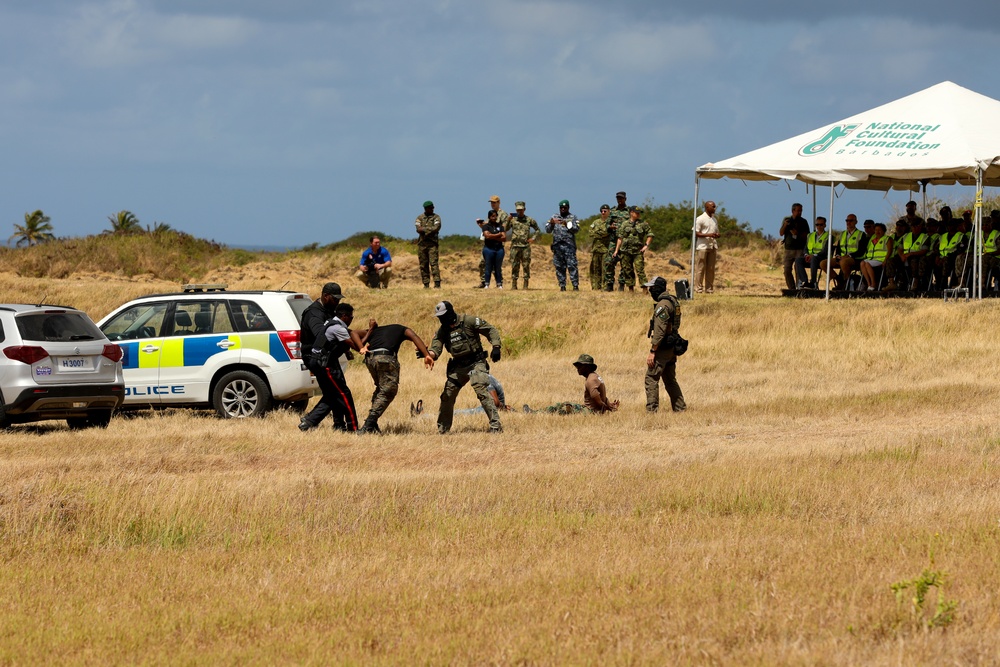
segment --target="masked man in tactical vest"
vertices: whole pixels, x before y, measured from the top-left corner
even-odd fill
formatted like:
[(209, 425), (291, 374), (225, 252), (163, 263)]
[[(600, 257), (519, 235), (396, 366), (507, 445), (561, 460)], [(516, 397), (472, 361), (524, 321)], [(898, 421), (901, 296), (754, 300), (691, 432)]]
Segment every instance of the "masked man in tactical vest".
[[(451, 428), (457, 394), (466, 383), (471, 383), (489, 420), (490, 433), (501, 433), (502, 429), (498, 411), (489, 393), (489, 367), (487, 356), (495, 363), (501, 359), (501, 338), (498, 330), (483, 319), (471, 315), (457, 314), (450, 302), (443, 301), (437, 304), (434, 314), (440, 321), (440, 325), (432, 340), (424, 365), (433, 370), (434, 364), (445, 348), (451, 355), (447, 365), (447, 380), (442, 394), (438, 422), (438, 433), (447, 433)], [(492, 346), (492, 351), (488, 356), (481, 344), (480, 336), (486, 336)]]
[(676, 380), (677, 351), (683, 353), (686, 342), (679, 338), (679, 329), (681, 318), (681, 307), (679, 301), (666, 291), (666, 281), (661, 277), (656, 277), (644, 285), (655, 302), (653, 314), (649, 324), (650, 349), (647, 359), (647, 371), (645, 377), (646, 409), (650, 412), (657, 412), (659, 405), (658, 385), (661, 379), (666, 389), (674, 412), (681, 412), (687, 408), (681, 389)]

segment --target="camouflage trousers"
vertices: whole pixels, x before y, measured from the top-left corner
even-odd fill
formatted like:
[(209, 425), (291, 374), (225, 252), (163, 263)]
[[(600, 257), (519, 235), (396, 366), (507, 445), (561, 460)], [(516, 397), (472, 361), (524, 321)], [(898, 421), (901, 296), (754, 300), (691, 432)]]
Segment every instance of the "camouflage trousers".
[(615, 260), (613, 252), (614, 248), (610, 246), (605, 255), (604, 272), (604, 289), (607, 291), (614, 291), (616, 269), (615, 266)]
[(400, 365), (396, 356), (388, 354), (380, 355), (368, 354), (365, 358), (365, 364), (371, 376), (375, 386), (372, 396), (372, 405), (366, 421), (376, 423), (397, 395), (399, 387)]
[(466, 384), (471, 383), (489, 420), (490, 428), (495, 429), (501, 428), (498, 411), (489, 392), (489, 382), (488, 378), (489, 366), (485, 361), (480, 361), (469, 366), (454, 368), (449, 368), (446, 383), (440, 398), (440, 408), (437, 422), (439, 433), (446, 433), (451, 429), (453, 421), (454, 407), (458, 393)]
[(927, 263), (924, 256), (917, 256), (905, 261), (898, 256), (894, 256), (885, 264), (886, 268), (887, 284), (891, 282), (900, 290), (910, 290), (912, 283), (916, 282), (916, 291), (926, 291), (929, 276)]
[(516, 288), (516, 282), (519, 276), (519, 271), (523, 263), (523, 275), (526, 282), (530, 279), (531, 249), (530, 245), (526, 246), (511, 246), (510, 251), (511, 276)]
[(575, 247), (565, 243), (551, 246), (553, 254), (553, 263), (560, 288), (566, 288), (566, 277), (568, 273), (571, 284), (574, 288), (578, 288), (579, 280), (576, 251)]
[(439, 284), (441, 280), (439, 266), (439, 248), (437, 244), (432, 245), (418, 245), (418, 257), (422, 282), (425, 286), (429, 286), (432, 275), (435, 284)]
[(587, 409), (584, 405), (570, 402), (565, 402), (552, 405), (541, 410), (549, 414), (558, 414), (565, 415), (578, 413), (586, 411)]
[(603, 247), (598, 248), (594, 248), (591, 253), (591, 259), (589, 269), (589, 276), (591, 284), (593, 290), (600, 290), (604, 289), (605, 283), (605, 269), (607, 257), (607, 249)]
[(627, 253), (620, 250), (621, 265), (619, 277), (618, 281), (619, 285), (626, 285), (630, 287), (635, 287), (637, 278), (640, 285), (644, 284), (646, 280), (644, 257), (643, 253)]

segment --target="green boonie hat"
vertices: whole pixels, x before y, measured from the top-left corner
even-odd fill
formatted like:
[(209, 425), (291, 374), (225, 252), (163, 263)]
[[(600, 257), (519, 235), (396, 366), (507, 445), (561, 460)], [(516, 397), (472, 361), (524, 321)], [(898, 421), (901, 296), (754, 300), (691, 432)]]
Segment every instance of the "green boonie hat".
[(566, 206), (568, 207), (569, 205), (569, 201), (564, 199), (559, 202), (559, 207)]
[(428, 200), (423, 203), (423, 207), (426, 208), (433, 207), (434, 203), (430, 200)]
[(522, 210), (526, 208), (526, 206), (524, 201), (519, 201), (515, 202), (515, 210), (520, 209)]
[(592, 356), (587, 354), (581, 354), (577, 360), (578, 361), (573, 362), (574, 366), (582, 365), (586, 365), (593, 366), (596, 370), (597, 366)]

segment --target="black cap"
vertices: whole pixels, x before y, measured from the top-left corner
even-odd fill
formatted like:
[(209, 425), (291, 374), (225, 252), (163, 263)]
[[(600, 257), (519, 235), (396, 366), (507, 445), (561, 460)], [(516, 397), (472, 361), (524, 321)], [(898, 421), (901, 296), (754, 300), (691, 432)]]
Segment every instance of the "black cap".
[(328, 282), (323, 286), (322, 291), (322, 296), (333, 296), (339, 298), (343, 298), (343, 296), (340, 285), (334, 282)]

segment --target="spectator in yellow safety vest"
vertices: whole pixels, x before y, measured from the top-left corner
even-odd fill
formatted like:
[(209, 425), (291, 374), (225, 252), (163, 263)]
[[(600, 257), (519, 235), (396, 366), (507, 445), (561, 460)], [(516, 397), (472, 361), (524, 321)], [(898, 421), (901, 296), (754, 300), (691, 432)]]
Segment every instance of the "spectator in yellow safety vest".
[(892, 252), (892, 238), (886, 234), (888, 228), (882, 223), (874, 224), (873, 235), (869, 241), (865, 256), (860, 265), (861, 272), (864, 280), (867, 285), (867, 291), (871, 292), (876, 290), (878, 284), (876, 280), (878, 271)]

